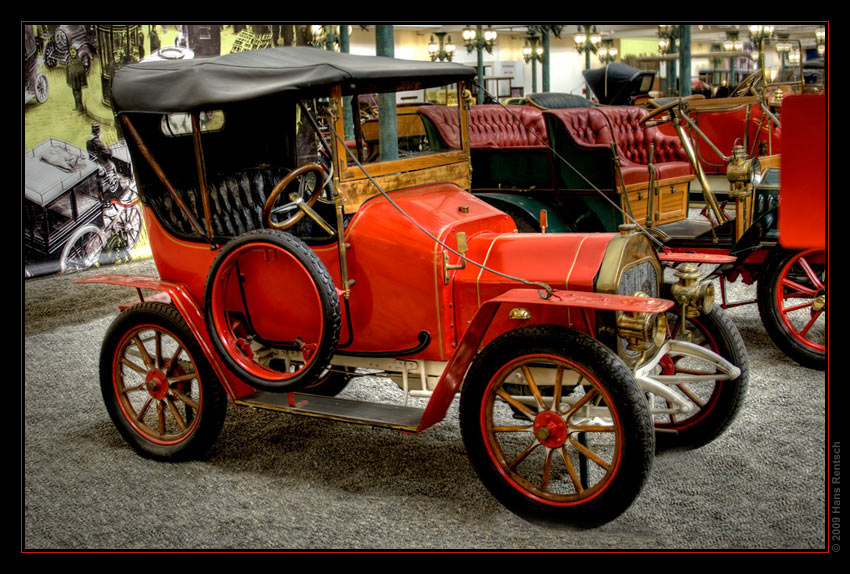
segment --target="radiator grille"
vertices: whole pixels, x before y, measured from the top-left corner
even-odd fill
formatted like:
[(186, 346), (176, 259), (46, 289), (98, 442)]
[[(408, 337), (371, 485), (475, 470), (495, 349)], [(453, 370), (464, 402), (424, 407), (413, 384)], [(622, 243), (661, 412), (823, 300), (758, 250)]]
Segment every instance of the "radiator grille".
[(618, 294), (623, 295), (631, 295), (638, 291), (642, 291), (651, 297), (655, 298), (659, 296), (658, 289), (659, 280), (655, 266), (649, 260), (644, 262), (630, 267), (623, 271), (618, 288)]

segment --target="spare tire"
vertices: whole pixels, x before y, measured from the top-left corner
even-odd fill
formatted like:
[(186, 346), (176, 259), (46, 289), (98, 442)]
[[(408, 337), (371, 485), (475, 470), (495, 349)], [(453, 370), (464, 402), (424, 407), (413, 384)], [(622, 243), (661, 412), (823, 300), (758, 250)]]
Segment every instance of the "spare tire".
[(255, 388), (275, 392), (299, 390), (317, 381), (327, 368), (338, 344), (341, 321), (339, 298), (327, 268), (311, 249), (299, 239), (285, 232), (270, 230), (257, 230), (240, 235), (224, 245), (212, 263), (205, 285), (205, 318), (211, 341), (222, 360), (231, 371)]

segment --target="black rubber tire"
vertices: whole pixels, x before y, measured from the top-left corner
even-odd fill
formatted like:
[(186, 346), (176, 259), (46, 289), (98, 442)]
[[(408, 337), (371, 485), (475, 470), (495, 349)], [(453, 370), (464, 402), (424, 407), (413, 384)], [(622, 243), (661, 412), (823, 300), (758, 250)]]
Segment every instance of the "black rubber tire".
[[(100, 363), (101, 390), (108, 413), (119, 432), (135, 451), (147, 458), (174, 461), (200, 458), (215, 441), (221, 431), (226, 413), (227, 397), (196, 339), (176, 308), (161, 303), (147, 302), (126, 309), (113, 322), (106, 333), (101, 352)], [(192, 373), (192, 367), (196, 376), (190, 380), (159, 384), (157, 390), (144, 388), (145, 382), (164, 383), (162, 379), (150, 378), (157, 373), (169, 378), (184, 377)], [(145, 338), (158, 332), (161, 350), (158, 357), (156, 339)], [(176, 357), (176, 362), (165, 372), (169, 357)], [(145, 347), (148, 357), (143, 357), (139, 344)], [(137, 369), (133, 368), (121, 359), (131, 362)], [(186, 396), (196, 405), (190, 407)], [(138, 366), (147, 373), (138, 373)], [(177, 421), (178, 415), (185, 428)]]
[[(656, 429), (677, 430), (675, 434), (668, 432), (656, 432), (657, 449), (694, 449), (709, 443), (722, 434), (734, 420), (743, 403), (749, 383), (749, 362), (746, 347), (737, 328), (722, 309), (714, 307), (710, 313), (688, 320), (688, 330), (692, 332), (692, 342), (711, 349), (742, 370), (738, 379), (727, 381), (711, 381), (683, 385), (690, 394), (700, 399), (704, 405), (686, 419), (671, 421), (669, 415), (656, 416)], [(669, 312), (668, 323), (678, 338), (682, 338), (678, 325), (681, 320), (681, 314)]]
[[(766, 331), (777, 347), (799, 364), (812, 369), (826, 370), (826, 356), (825, 333), (822, 344), (807, 337), (792, 333), (784, 320), (777, 300), (778, 290), (784, 289), (780, 284), (782, 274), (790, 272), (800, 256), (808, 252), (779, 249), (777, 248), (768, 256), (757, 285), (757, 295), (759, 312)], [(801, 282), (807, 287), (818, 288), (807, 279), (801, 278)], [(826, 294), (826, 279), (824, 275), (822, 294)], [(823, 315), (826, 324), (826, 310), (824, 306)]]
[[(247, 383), (258, 389), (274, 392), (284, 392), (301, 390), (310, 385), (317, 383), (328, 367), (337, 347), (341, 325), (341, 315), (338, 295), (330, 274), (316, 254), (301, 240), (287, 233), (274, 230), (257, 230), (240, 235), (224, 245), (212, 263), (205, 285), (205, 315), (207, 327), (213, 346), (227, 367)], [(312, 280), (320, 301), (322, 317), (316, 320), (321, 321), (321, 337), (307, 365), (283, 377), (283, 371), (262, 367), (258, 362), (251, 372), (234, 358), (215, 326), (213, 298), (214, 285), (223, 266), (235, 251), (249, 248), (255, 244), (269, 244), (286, 252), (301, 264)], [(285, 298), (285, 291), (280, 295)]]
[[(512, 331), (495, 339), (475, 359), (466, 377), (460, 403), (460, 421), (463, 439), (471, 461), (482, 482), (499, 501), (516, 514), (532, 522), (559, 523), (580, 527), (593, 527), (613, 520), (626, 510), (638, 496), (650, 472), (654, 455), (655, 437), (646, 399), (626, 365), (613, 353), (597, 341), (581, 333), (557, 326), (531, 326)], [(507, 432), (505, 428), (515, 426), (516, 412), (496, 403), (497, 392), (507, 377), (521, 371), (523, 363), (539, 367), (544, 361), (582, 373), (586, 382), (568, 387), (575, 393), (591, 394), (589, 389), (596, 389), (595, 397), (607, 404), (615, 432), (581, 432), (557, 422), (552, 411), (536, 407), (535, 424), (556, 420), (551, 437), (560, 436), (560, 443), (540, 444), (512, 469), (507, 462), (517, 460), (508, 451), (516, 452), (552, 437), (540, 438), (540, 429), (529, 430), (527, 426), (518, 432)], [(581, 485), (580, 472), (572, 462), (573, 478), (567, 471), (567, 460), (578, 454), (571, 435), (591, 435), (592, 446), (607, 467), (594, 466), (590, 469), (603, 476), (593, 484)], [(544, 459), (539, 488), (528, 479), (538, 477), (535, 460), (543, 455)], [(562, 420), (575, 423), (562, 404)]]

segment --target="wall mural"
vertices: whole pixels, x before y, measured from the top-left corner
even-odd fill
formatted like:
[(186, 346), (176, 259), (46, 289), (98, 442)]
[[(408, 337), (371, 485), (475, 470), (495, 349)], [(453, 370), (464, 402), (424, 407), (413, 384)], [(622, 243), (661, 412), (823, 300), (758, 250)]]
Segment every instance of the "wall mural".
[(236, 51), (308, 43), (307, 26), (185, 25), (150, 25), (80, 24), (52, 25), (24, 24), (22, 38), (22, 96), (24, 119), (23, 253), (25, 277), (77, 270), (151, 256), (127, 147), (111, 109), (111, 81), (116, 71), (123, 65), (144, 60), (183, 59), (215, 56)]

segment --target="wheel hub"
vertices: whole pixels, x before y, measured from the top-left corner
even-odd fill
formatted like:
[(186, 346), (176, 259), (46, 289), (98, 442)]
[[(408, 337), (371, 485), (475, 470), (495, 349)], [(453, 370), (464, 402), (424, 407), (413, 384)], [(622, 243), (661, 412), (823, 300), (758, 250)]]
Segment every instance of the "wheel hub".
[(535, 419), (533, 426), (534, 434), (540, 443), (550, 448), (558, 448), (562, 446), (566, 440), (567, 436), (567, 426), (562, 417), (555, 413), (550, 411), (546, 411), (539, 414)]
[(812, 312), (820, 312), (826, 308), (826, 294), (824, 293), (817, 296), (814, 300), (812, 304)]
[(145, 387), (151, 396), (152, 397), (157, 400), (162, 400), (167, 396), (169, 389), (168, 381), (165, 373), (158, 369), (152, 369), (147, 373)]

